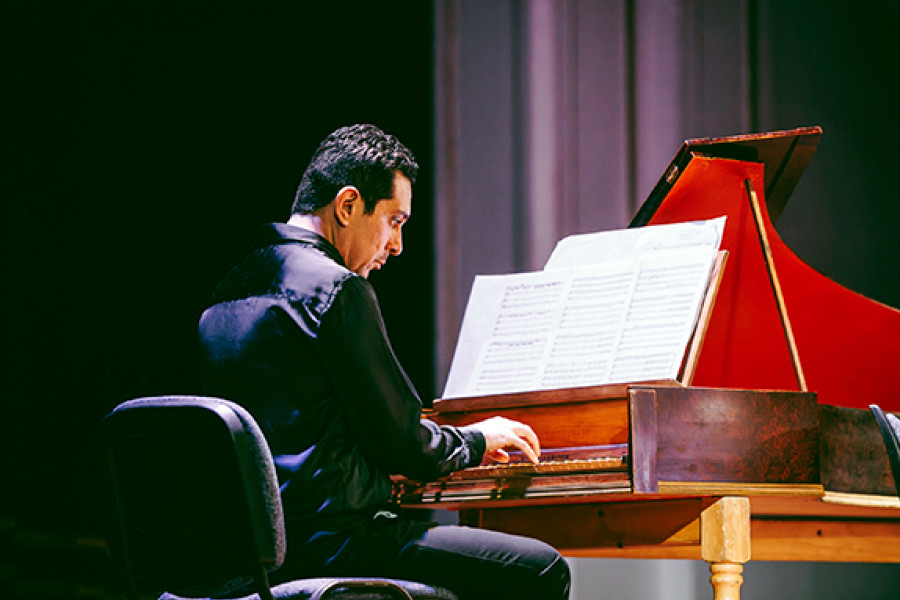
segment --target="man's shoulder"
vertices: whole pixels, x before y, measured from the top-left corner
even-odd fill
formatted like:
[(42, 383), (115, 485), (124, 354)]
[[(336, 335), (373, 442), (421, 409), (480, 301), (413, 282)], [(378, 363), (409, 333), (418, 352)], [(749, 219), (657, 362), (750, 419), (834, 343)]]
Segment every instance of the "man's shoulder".
[(326, 253), (315, 246), (300, 242), (281, 244), (272, 249), (280, 268), (278, 276), (280, 286), (287, 291), (299, 296), (321, 295), (325, 294), (332, 295), (336, 293), (348, 282), (359, 278), (359, 276), (335, 261)]
[(322, 311), (330, 304), (330, 300), (343, 286), (347, 281), (359, 277), (340, 262), (340, 257), (335, 258), (335, 252), (316, 235), (283, 235), (270, 227), (257, 239), (253, 250), (238, 263), (221, 281), (211, 299), (213, 304), (263, 296), (288, 297), (291, 301), (319, 306)]

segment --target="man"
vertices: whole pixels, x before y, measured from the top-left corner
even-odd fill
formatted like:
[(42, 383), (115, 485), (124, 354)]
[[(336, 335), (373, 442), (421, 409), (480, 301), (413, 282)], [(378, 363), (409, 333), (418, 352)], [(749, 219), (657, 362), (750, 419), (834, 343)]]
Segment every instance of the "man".
[(557, 552), (542, 542), (483, 530), (426, 523), (406, 518), (391, 500), (391, 474), (427, 481), (487, 460), (506, 460), (506, 449), (518, 449), (536, 462), (540, 449), (537, 437), (526, 425), (498, 417), (464, 428), (442, 427), (421, 417), (421, 402), (391, 350), (368, 274), (402, 251), (402, 227), (411, 215), (412, 188), (418, 167), (411, 153), (397, 139), (370, 125), (357, 125), (337, 130), (320, 144), (302, 178), (288, 223), (267, 225), (254, 250), (223, 279), (200, 320), (205, 392), (238, 402), (251, 411), (265, 433), (275, 459), (285, 513), (288, 549), (285, 564), (272, 575), (275, 582), (310, 576), (378, 576), (422, 581), (451, 589), (463, 600), (479, 598), (567, 598), (570, 571)]

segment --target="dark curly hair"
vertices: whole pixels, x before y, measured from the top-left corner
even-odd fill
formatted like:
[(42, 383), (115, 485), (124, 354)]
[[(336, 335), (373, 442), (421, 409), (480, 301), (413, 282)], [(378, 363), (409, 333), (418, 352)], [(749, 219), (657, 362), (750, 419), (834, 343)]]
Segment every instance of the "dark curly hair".
[(414, 184), (419, 167), (412, 153), (397, 138), (370, 124), (358, 124), (341, 128), (333, 132), (319, 145), (301, 179), (291, 210), (291, 214), (310, 214), (332, 202), (340, 189), (348, 185), (355, 186), (363, 199), (366, 213), (371, 214), (378, 201), (392, 197), (395, 174), (398, 170)]

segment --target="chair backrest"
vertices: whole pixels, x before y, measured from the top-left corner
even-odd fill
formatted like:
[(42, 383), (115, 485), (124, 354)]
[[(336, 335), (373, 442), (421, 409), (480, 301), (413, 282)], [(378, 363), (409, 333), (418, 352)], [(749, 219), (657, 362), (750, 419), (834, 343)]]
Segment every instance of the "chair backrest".
[(891, 469), (898, 495), (900, 497), (900, 418), (893, 414), (884, 412), (879, 406), (875, 404), (868, 406), (873, 414), (878, 425), (885, 443)]
[(257, 576), (280, 566), (284, 558), (285, 540), (282, 510), (272, 458), (264, 438), (251, 416), (242, 407), (222, 399), (187, 396), (140, 398), (121, 404), (99, 424), (96, 441), (96, 458), (101, 489), (109, 518), (108, 539), (118, 569), (137, 587), (158, 591), (163, 589), (185, 596), (218, 596), (248, 584)]

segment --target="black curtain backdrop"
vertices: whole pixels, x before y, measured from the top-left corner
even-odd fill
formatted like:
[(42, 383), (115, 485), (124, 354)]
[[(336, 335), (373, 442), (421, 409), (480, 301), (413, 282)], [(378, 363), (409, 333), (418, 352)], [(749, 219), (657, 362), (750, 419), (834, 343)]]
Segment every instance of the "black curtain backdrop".
[(97, 422), (118, 403), (135, 396), (199, 392), (196, 364), (196, 322), (214, 285), (243, 254), (245, 236), (259, 223), (286, 219), (295, 187), (314, 147), (335, 127), (369, 121), (398, 136), (415, 152), (422, 166), (402, 255), (373, 277), (395, 348), (424, 399), (434, 395), (431, 250), (432, 98), (432, 31), (430, 2), (345, 2), (109, 1), (11, 3), (4, 7), (2, 35), (5, 52), (3, 218), (4, 407), (2, 514), (24, 525), (89, 533), (99, 528), (93, 476), (92, 437)]

